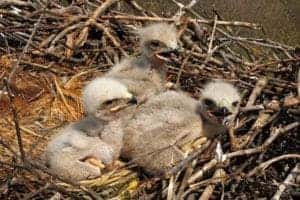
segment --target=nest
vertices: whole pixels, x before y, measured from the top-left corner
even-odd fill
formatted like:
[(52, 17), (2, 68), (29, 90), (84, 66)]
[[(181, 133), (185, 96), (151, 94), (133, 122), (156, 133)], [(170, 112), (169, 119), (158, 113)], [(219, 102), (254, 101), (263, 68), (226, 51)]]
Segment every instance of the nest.
[[(153, 199), (179, 199), (183, 198), (196, 199), (222, 198), (231, 199), (256, 199), (261, 197), (279, 199), (291, 199), (299, 196), (299, 183), (295, 178), (299, 174), (300, 142), (299, 132), (300, 103), (296, 90), (296, 79), (300, 61), (298, 49), (264, 38), (249, 38), (238, 35), (240, 30), (246, 31), (252, 29), (260, 33), (261, 27), (254, 23), (204, 18), (193, 9), (194, 1), (185, 6), (178, 4), (178, 12), (169, 18), (160, 17), (140, 6), (134, 1), (120, 1), (114, 0), (77, 2), (71, 5), (64, 1), (33, 1), (7, 0), (0, 3), (0, 81), (0, 116), (0, 161), (1, 199), (43, 199), (47, 198), (124, 199), (142, 198)], [(63, 125), (81, 118), (83, 113), (80, 97), (82, 87), (86, 82), (108, 70), (123, 57), (138, 54), (138, 39), (135, 33), (138, 28), (146, 24), (163, 21), (176, 23), (178, 27), (180, 42), (184, 50), (168, 68), (168, 80), (179, 85), (193, 96), (198, 97), (204, 83), (215, 78), (227, 80), (237, 86), (243, 94), (243, 100), (240, 106), (240, 112), (235, 115), (229, 133), (195, 150), (184, 160), (173, 167), (166, 178), (154, 178), (135, 168), (130, 168), (128, 164), (118, 165), (97, 179), (84, 181), (80, 183), (71, 183), (53, 175), (41, 163), (41, 156), (47, 142)]]

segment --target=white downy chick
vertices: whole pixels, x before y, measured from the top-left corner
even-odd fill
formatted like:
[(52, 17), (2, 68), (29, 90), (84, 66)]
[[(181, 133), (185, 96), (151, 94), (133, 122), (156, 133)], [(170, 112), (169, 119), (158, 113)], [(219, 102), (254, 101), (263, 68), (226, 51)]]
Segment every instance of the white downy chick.
[(140, 29), (138, 33), (140, 37), (141, 43), (141, 55), (138, 57), (125, 58), (124, 60), (114, 66), (105, 76), (115, 78), (126, 85), (129, 91), (135, 95), (138, 101), (138, 102), (143, 101), (148, 97), (154, 94), (157, 94), (165, 89), (166, 80), (165, 74), (166, 70), (164, 64), (169, 60), (167, 56), (170, 56), (172, 52), (176, 50), (178, 46), (177, 41), (177, 32), (175, 26), (170, 24), (162, 23), (156, 23)]
[(209, 110), (213, 112), (213, 114), (222, 115), (224, 116), (227, 115), (237, 112), (238, 106), (241, 100), (241, 98), (240, 94), (236, 88), (231, 84), (224, 81), (218, 80), (210, 82), (209, 83), (205, 85), (203, 91), (202, 91), (200, 100), (205, 110)]
[(129, 91), (127, 87), (122, 83), (120, 81), (113, 78), (105, 77), (98, 77), (87, 84), (83, 90), (82, 99), (85, 112), (89, 115), (95, 115), (100, 107), (106, 104), (110, 103), (114, 100), (119, 99), (131, 99), (135, 97)]
[(101, 140), (113, 146), (114, 150), (119, 153), (122, 146), (123, 136), (121, 125), (122, 121), (122, 117), (128, 116), (132, 113), (136, 106), (131, 105), (136, 104), (136, 100), (134, 96), (129, 92), (125, 84), (114, 78), (108, 77), (99, 77), (87, 84), (83, 91), (82, 99), (83, 101), (83, 106), (85, 110), (88, 115), (101, 119), (106, 122), (105, 128), (99, 135)]
[(98, 120), (95, 118), (88, 118), (67, 126), (56, 135), (52, 139), (48, 144), (45, 153), (46, 164), (52, 172), (66, 179), (73, 181), (77, 181), (96, 177), (101, 175), (101, 169), (83, 161), (88, 158), (94, 158), (105, 164), (108, 164), (119, 157), (119, 150), (116, 150), (113, 146), (106, 143), (97, 136), (108, 129), (105, 125), (102, 120)]
[(146, 103), (140, 106), (135, 115), (124, 123), (124, 137), (123, 142), (124, 144), (121, 152), (121, 156), (127, 159), (131, 160), (151, 174), (156, 175), (160, 175), (164, 174), (173, 166), (185, 158), (185, 153), (180, 150), (181, 147), (194, 141), (202, 136), (212, 137), (226, 131), (226, 128), (220, 123), (208, 120), (201, 120), (201, 117), (198, 112), (199, 102), (196, 100), (181, 92), (168, 91), (155, 96), (151, 97)]

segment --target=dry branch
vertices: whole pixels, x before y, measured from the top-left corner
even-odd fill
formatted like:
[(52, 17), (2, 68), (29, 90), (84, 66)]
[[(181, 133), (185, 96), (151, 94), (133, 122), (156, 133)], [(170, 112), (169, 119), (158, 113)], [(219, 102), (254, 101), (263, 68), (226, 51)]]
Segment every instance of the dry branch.
[(272, 164), (275, 162), (277, 162), (284, 159), (288, 159), (293, 158), (300, 159), (300, 154), (284, 154), (286, 155), (282, 155), (271, 159), (260, 164), (249, 172), (247, 175), (247, 177), (250, 177), (258, 173), (261, 173), (262, 172)]
[[(230, 131), (232, 138), (222, 137), (222, 149), (227, 151), (217, 158), (208, 161), (207, 152), (214, 151), (208, 147), (204, 154), (202, 148), (196, 150), (169, 172), (170, 182), (150, 178), (146, 190), (163, 187), (155, 191), (150, 195), (169, 199), (184, 198), (189, 194), (203, 195), (207, 197), (216, 197), (235, 198), (241, 194), (236, 190), (234, 194), (228, 188), (244, 186), (257, 178), (262, 170), (279, 160), (277, 164), (286, 163), (286, 159), (295, 160), (299, 157), (291, 153), (300, 149), (293, 137), (299, 129), (299, 100), (296, 93), (295, 73), (298, 69), (299, 61), (294, 47), (266, 39), (241, 37), (238, 30), (259, 29), (259, 24), (244, 22), (223, 20), (219, 13), (215, 12), (218, 19), (206, 19), (194, 10), (193, 6), (200, 1), (192, 0), (185, 5), (174, 0), (179, 9), (175, 17), (161, 17), (133, 1), (90, 0), (70, 5), (63, 5), (58, 1), (37, 0), (33, 5), (30, 1), (6, 0), (0, 2), (0, 40), (4, 41), (0, 46), (0, 66), (0, 80), (9, 78), (16, 81), (18, 87), (7, 89), (16, 89), (13, 101), (14, 105), (10, 103), (5, 88), (0, 91), (0, 110), (5, 116), (0, 122), (1, 139), (0, 144), (1, 159), (0, 164), (8, 169), (8, 179), (17, 180), (25, 183), (20, 187), (5, 181), (8, 191), (16, 191), (16, 196), (12, 193), (8, 194), (9, 198), (14, 199), (20, 196), (27, 198), (50, 198), (70, 196), (75, 198), (79, 195), (85, 198), (96, 199), (103, 188), (80, 188), (79, 184), (71, 186), (72, 193), (63, 186), (48, 182), (48, 178), (40, 178), (43, 170), (33, 164), (15, 164), (14, 159), (22, 157), (21, 148), (26, 152), (25, 162), (33, 156), (39, 156), (48, 139), (61, 124), (61, 113), (70, 115), (74, 120), (83, 114), (79, 98), (82, 86), (97, 75), (108, 70), (116, 62), (120, 53), (125, 56), (140, 53), (135, 49), (137, 40), (134, 29), (150, 22), (175, 22), (179, 29), (181, 47), (186, 54), (181, 53), (174, 58), (175, 63), (168, 64), (168, 81), (172, 83), (181, 83), (181, 87), (197, 96), (206, 81), (213, 79), (223, 79), (233, 83), (251, 97), (243, 97), (241, 113), (236, 113)], [(230, 173), (230, 177), (209, 177), (205, 180), (201, 181), (208, 171), (216, 174), (220, 167)], [(280, 197), (287, 187), (283, 179), (282, 184), (274, 196)], [(120, 170), (131, 169), (134, 160), (108, 173)], [(11, 106), (15, 106), (17, 118), (4, 111)], [(275, 158), (270, 150), (270, 144), (276, 148), (282, 144), (276, 151), (280, 153)], [(134, 10), (125, 14), (122, 8), (124, 2)], [(243, 178), (245, 174), (251, 175), (251, 179), (242, 179), (226, 182), (235, 178)], [(179, 140), (159, 150), (173, 148)], [(141, 198), (147, 199), (147, 192), (141, 191)], [(282, 173), (271, 173), (273, 179), (281, 179), (276, 174)], [(236, 156), (240, 156), (245, 162), (236, 162)], [(21, 172), (30, 173), (30, 181)], [(223, 190), (215, 184), (222, 182)], [(20, 193), (29, 190), (30, 194), (24, 195)], [(265, 156), (273, 159), (263, 162)], [(157, 152), (150, 152), (140, 156), (146, 156)], [(228, 144), (235, 147), (230, 152)], [(112, 6), (115, 2), (119, 2), (116, 8)], [(278, 170), (269, 167), (267, 171)], [(34, 91), (37, 84), (39, 92)], [(143, 16), (134, 16), (138, 12)], [(139, 172), (143, 181), (143, 172)], [(281, 140), (273, 141), (280, 136)], [(284, 147), (287, 142), (290, 148)], [(254, 169), (247, 173), (248, 168)], [(73, 100), (67, 101), (67, 96)], [(267, 179), (265, 184), (271, 183)], [(46, 133), (41, 136), (39, 132)], [(262, 184), (256, 181), (256, 185)], [(18, 143), (14, 142), (17, 137)]]
[(294, 183), (297, 175), (299, 176), (300, 172), (300, 164), (298, 163), (291, 171), (282, 184), (280, 184), (278, 189), (272, 198), (272, 200), (280, 200), (280, 198), (283, 192), (284, 192), (288, 185)]
[(22, 162), (25, 162), (26, 159), (25, 154), (22, 138), (20, 127), (19, 120), (17, 112), (16, 105), (15, 107), (14, 97), (10, 88), (8, 81), (5, 79), (4, 78), (5, 85), (8, 93), (9, 101), (10, 106), (13, 117), (14, 124), (15, 128), (15, 132), (17, 137), (17, 140), (21, 157)]

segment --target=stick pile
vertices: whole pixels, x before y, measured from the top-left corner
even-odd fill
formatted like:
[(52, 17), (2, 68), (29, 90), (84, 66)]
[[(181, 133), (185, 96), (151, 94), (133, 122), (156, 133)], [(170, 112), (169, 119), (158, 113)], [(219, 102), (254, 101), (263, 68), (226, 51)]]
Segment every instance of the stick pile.
[[(160, 17), (131, 0), (77, 1), (71, 5), (66, 1), (37, 1), (5, 0), (0, 2), (0, 136), (0, 161), (1, 199), (79, 198), (96, 199), (116, 197), (123, 199), (137, 198), (190, 199), (235, 199), (255, 199), (262, 197), (277, 199), (297, 197), (296, 188), (300, 185), (294, 180), (299, 176), (300, 140), (300, 100), (297, 96), (296, 81), (300, 63), (300, 56), (295, 48), (268, 39), (242, 37), (237, 34), (240, 29), (261, 31), (261, 27), (257, 24), (246, 22), (219, 20), (217, 15), (214, 19), (205, 19), (192, 7), (198, 2), (193, 0), (187, 6), (173, 0), (178, 6), (178, 13), (168, 18)], [(138, 54), (138, 42), (135, 32), (142, 25), (162, 21), (175, 23), (179, 30), (179, 38), (183, 51), (169, 67), (168, 79), (195, 97), (201, 96), (201, 88), (206, 81), (216, 78), (225, 79), (235, 84), (243, 94), (243, 101), (240, 106), (240, 111), (230, 123), (230, 133), (211, 142), (205, 151), (196, 151), (172, 169), (169, 173), (169, 179), (159, 179), (147, 176), (142, 172), (130, 169), (126, 165), (110, 171), (103, 179), (79, 184), (66, 182), (58, 177), (52, 176), (39, 160), (49, 137), (66, 122), (77, 120), (83, 115), (80, 98), (81, 89), (85, 82), (106, 71), (123, 57)], [(136, 173), (140, 175), (138, 179)]]

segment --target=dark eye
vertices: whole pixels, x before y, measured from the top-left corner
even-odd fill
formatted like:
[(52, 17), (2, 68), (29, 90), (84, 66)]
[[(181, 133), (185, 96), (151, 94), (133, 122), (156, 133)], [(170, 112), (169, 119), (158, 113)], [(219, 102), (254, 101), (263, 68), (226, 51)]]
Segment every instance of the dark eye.
[(103, 105), (109, 105), (113, 103), (115, 101), (113, 100), (108, 100), (104, 102)]
[(232, 106), (236, 107), (237, 106), (239, 102), (237, 101), (236, 101), (232, 103)]
[(209, 99), (203, 99), (204, 106), (205, 104), (207, 107), (211, 107), (215, 106), (215, 104), (213, 100)]
[(151, 43), (151, 46), (155, 47), (159, 47), (160, 46), (160, 42), (156, 40), (152, 41), (151, 41), (150, 45)]

